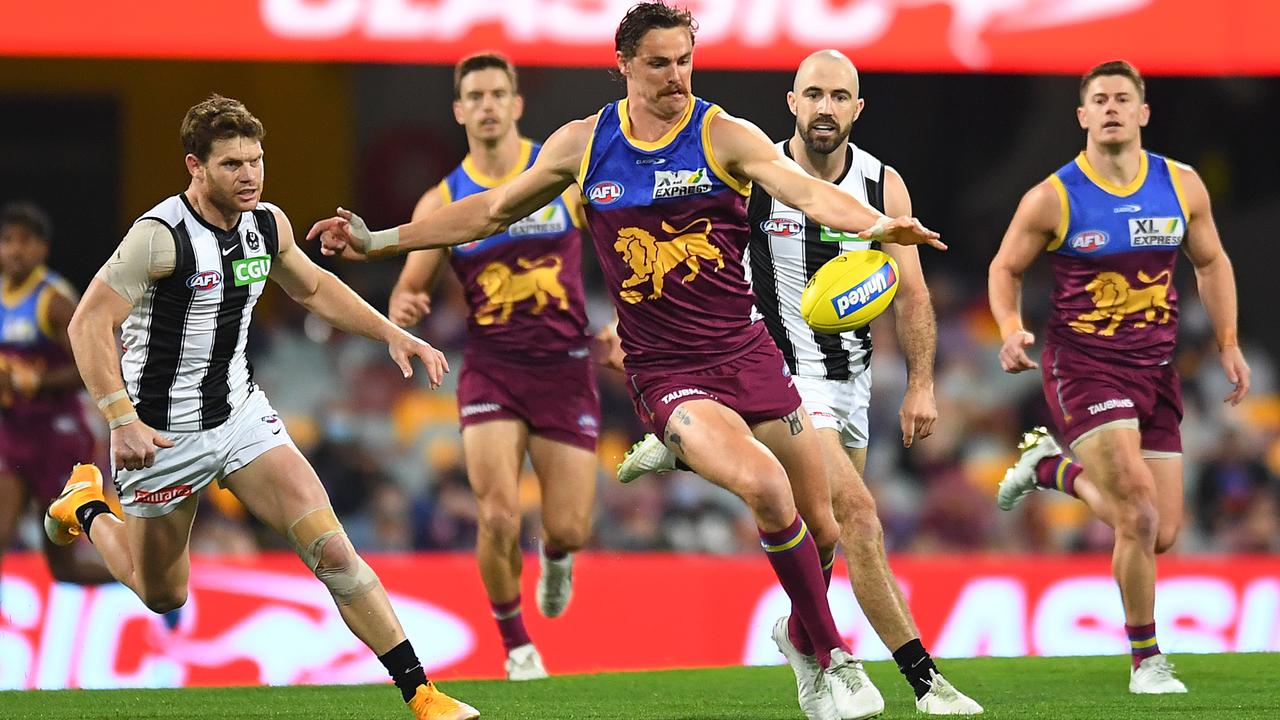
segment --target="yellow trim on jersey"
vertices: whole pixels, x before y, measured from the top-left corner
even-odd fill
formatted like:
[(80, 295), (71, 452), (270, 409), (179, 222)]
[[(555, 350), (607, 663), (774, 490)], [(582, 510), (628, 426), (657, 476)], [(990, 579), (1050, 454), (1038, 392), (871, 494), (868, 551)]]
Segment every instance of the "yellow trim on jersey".
[(9, 287), (7, 280), (0, 282), (0, 301), (8, 308), (15, 307), (25, 300), (32, 291), (47, 276), (47, 268), (43, 265), (38, 265), (18, 287)]
[(719, 106), (713, 105), (705, 114), (702, 122), (701, 135), (701, 140), (703, 152), (713, 173), (717, 175), (725, 184), (740, 194), (748, 197), (751, 193), (751, 187), (750, 183), (743, 184), (731, 175), (716, 159), (713, 149), (710, 136), (710, 125), (712, 117), (723, 111)]
[(590, 159), (594, 141), (595, 134), (599, 123), (599, 114), (597, 114), (596, 125), (592, 130), (587, 143), (581, 160), (577, 177), (577, 182), (584, 196), (587, 189), (585, 183), (589, 170)]
[(1149, 168), (1148, 161), (1148, 156), (1145, 150), (1141, 152), (1138, 172), (1134, 179), (1125, 185), (1117, 185), (1103, 178), (1088, 162), (1085, 152), (1082, 151), (1076, 158), (1076, 164), (1088, 178), (1104, 191), (1119, 197), (1127, 197), (1137, 192), (1143, 185), (1147, 177)]
[(1190, 222), (1190, 216), (1187, 202), (1180, 178), (1180, 164), (1166, 157), (1165, 161), (1171, 180), (1177, 198), (1184, 217), (1184, 222)]
[(447, 183), (447, 178), (441, 180), (438, 186), (443, 203), (442, 207), (452, 203), (453, 199)]
[(50, 319), (48, 310), (53, 297), (58, 291), (53, 285), (47, 285), (41, 291), (37, 300), (36, 313), (36, 318), (38, 327), (45, 337), (50, 338), (56, 337), (55, 332)]
[(486, 188), (496, 187), (514, 178), (526, 169), (532, 152), (532, 141), (526, 138), (521, 138), (519, 156), (514, 166), (504, 175), (496, 178), (488, 176), (478, 170), (471, 155), (467, 154), (462, 163), (463, 171), (477, 184)]
[(1062, 181), (1056, 173), (1049, 176), (1048, 180), (1055, 190), (1058, 196), (1060, 209), (1060, 218), (1055, 233), (1055, 237), (1046, 248), (1047, 252), (1055, 251), (1063, 244), (1070, 223), (1070, 205), (1067, 191)]
[(570, 186), (560, 196), (563, 201), (571, 222), (574, 227), (580, 230), (584, 228), (585, 224), (585, 218), (583, 208), (582, 191), (578, 188), (574, 186)]
[(674, 126), (656, 141), (642, 141), (633, 137), (628, 112), (628, 99), (620, 100), (616, 107), (619, 117), (620, 127), (625, 139), (635, 148), (646, 151), (659, 150), (669, 145), (686, 126), (691, 118), (695, 102), (691, 96), (683, 113)]
[(800, 529), (796, 535), (791, 539), (783, 543), (772, 545), (762, 543), (766, 552), (773, 553), (783, 552), (789, 550), (802, 542), (807, 533), (807, 526), (802, 519)]

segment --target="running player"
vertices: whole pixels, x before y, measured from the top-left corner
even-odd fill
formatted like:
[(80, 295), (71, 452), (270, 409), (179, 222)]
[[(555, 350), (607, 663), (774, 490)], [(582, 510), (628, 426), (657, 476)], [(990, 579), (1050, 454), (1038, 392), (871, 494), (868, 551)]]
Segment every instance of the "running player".
[[(0, 380), (0, 555), (10, 546), (19, 520), (33, 499), (42, 509), (60, 493), (66, 476), (77, 463), (92, 461), (95, 441), (85, 419), (79, 395), (83, 386), (71, 355), (67, 327), (76, 306), (76, 293), (59, 275), (46, 266), (53, 226), (44, 210), (29, 202), (12, 202), (0, 209)], [(46, 542), (43, 549), (52, 577), (57, 581), (97, 585), (114, 580), (103, 564), (78, 555), (73, 549)]]
[[(476, 558), (506, 653), (505, 670), (509, 680), (543, 679), (548, 674), (523, 622), (520, 591), (521, 574), (519, 476), (527, 452), (541, 488), (541, 518), (546, 538), (541, 545), (537, 605), (544, 616), (557, 617), (565, 611), (572, 593), (572, 554), (588, 541), (595, 488), (596, 442), (600, 418), (599, 400), (588, 350), (587, 320), (581, 273), (581, 194), (569, 191), (503, 232), (456, 247), (411, 252), (390, 299), (389, 317), (403, 327), (415, 326), (429, 309), (429, 289), (447, 260), (464, 286), (469, 309), (468, 330), (457, 395), (467, 473), (479, 507)], [(454, 69), (454, 110), (456, 121), (465, 128), (470, 153), (461, 164), (419, 200), (412, 219), (419, 220), (447, 204), (496, 186), (531, 166), (541, 147), (520, 135), (516, 125), (523, 111), (514, 68), (502, 55), (482, 53), (461, 60)]]
[(1021, 276), (1042, 252), (1048, 253), (1055, 281), (1045, 345), (1041, 358), (1045, 394), (1056, 428), (1080, 461), (1067, 458), (1043, 427), (1024, 435), (1021, 459), (1006, 474), (997, 495), (1001, 509), (1010, 509), (1034, 489), (1054, 489), (1082, 499), (1097, 516), (1115, 529), (1113, 573), (1119, 585), (1132, 658), (1129, 688), (1132, 693), (1181, 693), (1187, 690), (1158, 646), (1154, 617), (1156, 556), (1175, 543), (1183, 514), (1180, 383), (1171, 361), (1175, 345), (1178, 306), (1171, 275), (1180, 249), (1194, 266), (1198, 290), (1216, 333), (1222, 366), (1235, 388), (1225, 400), (1237, 405), (1249, 389), (1249, 369), (1238, 345), (1236, 292), (1232, 268), (1216, 230), (1205, 184), (1191, 167), (1143, 150), (1140, 136), (1150, 117), (1143, 78), (1131, 64), (1113, 60), (1090, 69), (1081, 80), (1078, 120), (1087, 137), (1084, 151), (1024, 195), (989, 271), (990, 304), (1004, 340), (999, 359), (1004, 371), (1014, 373), (1040, 367), (1026, 354), (1035, 337), (1023, 325), (1020, 310)]
[[(866, 460), (871, 379), (871, 328), (833, 336), (812, 330), (799, 314), (800, 297), (811, 275), (840, 253), (880, 246), (822, 225), (756, 186), (748, 204), (749, 265), (758, 308), (791, 373), (820, 441), (851, 584), (862, 609), (915, 693), (917, 709), (930, 714), (981, 714), (982, 706), (955, 690), (940, 674), (920, 639), (909, 609), (889, 567), (875, 503), (862, 478)], [(889, 216), (911, 215), (911, 201), (904, 182), (896, 171), (849, 141), (851, 129), (863, 109), (857, 70), (846, 56), (832, 49), (811, 54), (800, 64), (787, 102), (797, 121), (794, 136), (776, 146), (812, 176), (829, 181)], [(901, 284), (893, 306), (898, 336), (907, 365), (908, 385), (900, 413), (904, 447), (931, 434), (937, 413), (933, 395), (933, 361), (936, 342), (935, 318), (916, 247), (888, 245), (884, 248), (897, 262)], [(772, 636), (795, 672), (801, 698), (814, 693), (819, 668), (797, 617), (779, 619)], [(645, 473), (675, 470), (677, 458), (655, 435), (648, 435), (629, 452), (618, 469), (618, 480), (626, 483)], [(829, 583), (831, 565), (823, 571)]]
[[(159, 614), (186, 603), (189, 571), (188, 541), (199, 492), (213, 480), (232, 492), (257, 518), (286, 538), (329, 591), (349, 629), (378, 655), (419, 720), (459, 720), (478, 717), (476, 710), (443, 694), (428, 681), (375, 573), (356, 553), (333, 512), (323, 487), (253, 378), (244, 350), (252, 309), (269, 278), (310, 311), (343, 330), (384, 342), (407, 378), (412, 373), (411, 358), (422, 360), (434, 388), (448, 368), (441, 353), (392, 324), (331, 274), (315, 266), (296, 245), (290, 223), (281, 209), (260, 200), (264, 174), (261, 124), (240, 102), (215, 95), (188, 110), (180, 129), (191, 185), (143, 214), (93, 280), (70, 323), (70, 339), (82, 377), (110, 426), (113, 478), (126, 515), (121, 521), (103, 502), (101, 473), (92, 464), (77, 467), (46, 516), (46, 531), (53, 542), (64, 546), (82, 534), (92, 541), (115, 577)], [(114, 331), (123, 325), (124, 359), (118, 354)]]
[(694, 26), (690, 14), (659, 2), (643, 2), (629, 9), (616, 33), (617, 70), (626, 82), (627, 96), (586, 119), (567, 123), (548, 139), (534, 165), (504, 185), (453, 203), (410, 225), (372, 233), (349, 210), (315, 225), (307, 237), (321, 237), (326, 253), (342, 253), (348, 245), (376, 255), (460, 244), (496, 233), (551, 201), (576, 182), (586, 196), (588, 226), (616, 309), (630, 387), (638, 414), (700, 475), (740, 496), (753, 512), (766, 553), (814, 648), (822, 671), (821, 717), (864, 718), (880, 711), (865, 692), (860, 667), (837, 632), (826, 601), (821, 558), (830, 559), (839, 536), (815, 434), (781, 356), (764, 327), (749, 316), (754, 301), (741, 259), (747, 242), (746, 201), (752, 182), (827, 225), (889, 242), (943, 244), (913, 218), (890, 219), (831, 184), (813, 178), (778, 152), (760, 130), (690, 93)]

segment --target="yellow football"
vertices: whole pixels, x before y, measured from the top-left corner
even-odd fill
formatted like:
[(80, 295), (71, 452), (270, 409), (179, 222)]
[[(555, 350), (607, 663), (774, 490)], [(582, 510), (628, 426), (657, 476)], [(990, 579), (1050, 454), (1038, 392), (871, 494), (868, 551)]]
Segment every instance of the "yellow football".
[(877, 250), (860, 250), (841, 254), (824, 264), (810, 279), (801, 296), (800, 311), (803, 318), (811, 327), (820, 332), (834, 334), (858, 329), (867, 325), (888, 307), (898, 289), (898, 269), (894, 260), (884, 252)]

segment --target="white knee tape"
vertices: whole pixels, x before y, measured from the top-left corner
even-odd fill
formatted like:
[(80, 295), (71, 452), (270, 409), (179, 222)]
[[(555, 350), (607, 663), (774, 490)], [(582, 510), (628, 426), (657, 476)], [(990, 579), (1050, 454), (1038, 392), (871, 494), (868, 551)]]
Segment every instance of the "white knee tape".
[[(374, 572), (355, 551), (330, 506), (309, 511), (291, 525), (288, 531), (288, 539), (308, 567), (329, 590), (339, 605), (347, 605), (362, 597), (380, 583)], [(340, 543), (340, 547), (335, 549), (340, 558), (335, 565), (324, 565), (324, 549), (331, 543)]]

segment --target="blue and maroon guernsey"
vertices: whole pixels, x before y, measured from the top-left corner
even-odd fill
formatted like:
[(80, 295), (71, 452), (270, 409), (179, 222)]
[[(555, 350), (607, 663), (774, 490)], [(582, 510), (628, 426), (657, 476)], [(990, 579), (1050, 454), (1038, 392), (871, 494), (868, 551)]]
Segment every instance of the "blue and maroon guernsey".
[[(20, 287), (0, 286), (0, 362), (10, 372), (20, 373), (25, 369), (42, 375), (56, 369), (72, 365), (73, 358), (53, 337), (54, 330), (48, 324), (47, 306), (54, 293), (74, 296), (74, 292), (59, 275), (43, 266), (38, 266)], [(28, 422), (50, 418), (70, 412), (80, 413), (80, 406), (77, 390), (55, 393), (39, 392), (33, 397), (15, 391), (0, 399), (0, 425), (20, 432)]]
[(1136, 178), (1123, 188), (1107, 181), (1090, 166), (1083, 152), (1048, 178), (1059, 194), (1061, 217), (1055, 240), (1047, 247), (1055, 283), (1046, 343), (1076, 348), (1096, 358), (1125, 365), (1152, 366), (1168, 363), (1174, 351), (1178, 313), (1176, 291), (1172, 282), (1175, 262), (1186, 233), (1187, 211), (1174, 162), (1144, 150)]
[(618, 328), (628, 370), (699, 370), (729, 362), (747, 353), (758, 344), (765, 327), (750, 320), (755, 297), (744, 273), (743, 254), (748, 238), (746, 203), (750, 190), (733, 179), (715, 159), (709, 140), (709, 123), (720, 107), (694, 97), (680, 120), (663, 138), (651, 143), (633, 138), (625, 99), (602, 108), (577, 180), (585, 195), (588, 225), (609, 292), (618, 313)]
[[(585, 354), (588, 339), (586, 310), (581, 272), (581, 235), (573, 213), (561, 196), (541, 209), (500, 233), (452, 248), (449, 260), (463, 287), (469, 307), (467, 350), (500, 354), (518, 353), (527, 357), (548, 357)], [(507, 178), (488, 178), (477, 171), (468, 157), (441, 182), (440, 187), (446, 203), (495, 187), (528, 168), (535, 159), (541, 146), (522, 138), (520, 160)]]

